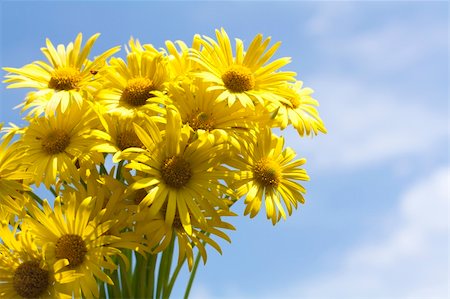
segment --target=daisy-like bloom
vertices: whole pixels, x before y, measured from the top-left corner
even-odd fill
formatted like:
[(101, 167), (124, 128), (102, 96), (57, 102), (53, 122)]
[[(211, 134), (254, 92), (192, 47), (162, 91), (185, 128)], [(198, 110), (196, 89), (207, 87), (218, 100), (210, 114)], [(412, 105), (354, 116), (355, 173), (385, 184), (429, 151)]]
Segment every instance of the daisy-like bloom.
[(223, 144), (213, 144), (200, 135), (195, 141), (191, 141), (190, 126), (182, 126), (180, 116), (174, 109), (168, 109), (167, 114), (168, 118), (165, 132), (160, 131), (151, 119), (147, 119), (143, 127), (135, 126), (137, 134), (147, 149), (141, 149), (131, 148), (123, 151), (121, 158), (132, 161), (126, 167), (141, 172), (140, 177), (130, 186), (131, 190), (145, 189), (148, 194), (143, 198), (139, 205), (141, 209), (150, 206), (148, 210), (150, 217), (154, 216), (164, 208), (165, 212), (165, 221), (168, 226), (172, 226), (177, 212), (182, 226), (189, 236), (192, 232), (191, 220), (195, 218), (199, 223), (206, 224), (206, 219), (202, 210), (207, 211), (212, 218), (218, 208), (228, 210), (227, 202), (222, 199), (222, 195), (229, 192), (228, 188), (218, 181), (225, 176), (220, 164), (222, 156), (227, 152), (227, 146)]
[(276, 111), (276, 119), (282, 129), (286, 128), (291, 123), (300, 136), (317, 135), (319, 132), (328, 133), (321, 118), (316, 108), (320, 104), (311, 96), (314, 91), (310, 88), (302, 88), (303, 82), (298, 80), (296, 83), (280, 89), (280, 92), (289, 103), (271, 104), (266, 108), (269, 110)]
[[(57, 185), (56, 191), (60, 194), (62, 198), (70, 198), (74, 195), (79, 205), (86, 197), (91, 197), (95, 199), (95, 203), (92, 209), (90, 221), (96, 217), (100, 220), (103, 219), (114, 219), (117, 221), (107, 234), (119, 236), (123, 240), (124, 236), (130, 237), (130, 234), (122, 233), (126, 227), (131, 226), (130, 216), (136, 211), (137, 206), (134, 202), (125, 197), (125, 193), (127, 186), (122, 182), (114, 178), (115, 168), (114, 166), (109, 174), (100, 174), (93, 172), (83, 183), (79, 182), (74, 182), (70, 184), (64, 183)], [(123, 246), (119, 246), (120, 244), (116, 242), (116, 246), (123, 247), (127, 247), (127, 244), (122, 243)], [(139, 240), (139, 237), (134, 236), (134, 240)], [(101, 218), (97, 217), (101, 214)]]
[[(24, 162), (25, 152), (21, 150), (18, 150), (18, 142), (10, 143), (15, 134), (9, 134), (4, 136), (5, 138), (0, 144), (0, 205), (6, 205), (10, 209), (12, 213), (16, 212), (17, 214), (22, 209), (23, 203), (22, 199), (23, 197), (23, 192), (30, 190), (28, 186), (24, 184), (24, 180), (31, 179), (34, 175), (26, 171), (26, 167), (30, 165)], [(2, 127), (0, 123), (0, 131)]]
[(250, 214), (252, 218), (257, 215), (264, 200), (267, 218), (272, 220), (274, 225), (283, 217), (285, 220), (286, 214), (281, 202), (283, 202), (290, 216), (292, 212), (292, 207), (297, 208), (299, 202), (304, 204), (304, 199), (303, 195), (306, 191), (303, 186), (298, 183), (299, 180), (304, 181), (308, 181), (309, 177), (304, 169), (299, 168), (307, 161), (304, 159), (295, 160), (295, 153), (290, 147), (283, 149), (284, 143), (284, 138), (273, 135), (268, 128), (260, 132), (258, 140), (254, 143), (248, 145), (247, 151), (242, 151), (243, 155), (231, 160), (227, 164), (239, 170), (236, 175), (233, 187), (237, 188), (237, 194), (240, 198), (245, 195), (245, 201), (246, 207), (244, 213), (246, 215)]
[[(190, 271), (192, 269), (194, 258), (193, 250), (195, 246), (199, 251), (205, 264), (207, 259), (206, 245), (209, 245), (222, 254), (221, 246), (211, 237), (216, 236), (231, 243), (231, 241), (227, 234), (222, 229), (234, 230), (235, 228), (230, 224), (222, 220), (222, 217), (231, 216), (235, 216), (235, 214), (229, 211), (218, 210), (213, 217), (209, 217), (207, 212), (203, 211), (206, 217), (206, 224), (202, 224), (192, 217), (192, 233), (187, 233), (183, 226), (178, 211), (175, 215), (174, 221), (169, 225), (165, 220), (165, 208), (155, 216), (148, 216), (151, 214), (143, 210), (135, 217), (137, 224), (137, 229), (139, 233), (145, 235), (149, 247), (153, 248), (152, 252), (157, 253), (165, 249), (172, 242), (176, 239), (178, 243), (178, 264), (181, 264), (186, 258)], [(218, 215), (221, 217), (216, 217)]]
[[(93, 150), (105, 153), (109, 153), (113, 154), (113, 162), (118, 162), (118, 158), (122, 152), (124, 150), (131, 147), (144, 148), (144, 146), (136, 134), (132, 123), (142, 123), (141, 119), (123, 118), (117, 115), (109, 114), (99, 114), (103, 129), (94, 131), (94, 134), (100, 138), (106, 140), (106, 142), (98, 145), (93, 148)], [(151, 118), (158, 122), (165, 120), (155, 116)]]
[(216, 101), (226, 101), (230, 107), (236, 100), (241, 103), (244, 107), (254, 107), (255, 102), (264, 105), (266, 101), (284, 101), (276, 92), (278, 87), (286, 82), (295, 81), (296, 72), (277, 71), (290, 62), (290, 58), (286, 57), (267, 63), (274, 54), (280, 45), (279, 42), (268, 48), (270, 41), (270, 37), (265, 39), (260, 33), (255, 37), (246, 52), (243, 43), (240, 39), (236, 39), (236, 48), (234, 57), (230, 40), (223, 27), (220, 31), (216, 30), (217, 42), (207, 36), (200, 42), (204, 48), (200, 51), (194, 51), (193, 59), (199, 63), (203, 68), (197, 75), (207, 82), (214, 83), (210, 89), (216, 89), (222, 91)]
[(191, 53), (192, 49), (196, 50), (200, 50), (201, 44), (200, 42), (201, 38), (198, 34), (194, 35), (191, 48), (188, 47), (183, 41), (179, 40), (174, 42), (170, 41), (166, 41), (165, 43), (167, 50), (166, 54), (168, 57), (168, 64), (170, 72), (170, 77), (175, 81), (179, 81), (192, 80), (192, 71), (197, 71), (200, 67), (197, 63), (190, 58)]
[(86, 298), (100, 297), (96, 279), (110, 284), (114, 284), (110, 277), (101, 270), (104, 269), (114, 271), (118, 266), (112, 261), (111, 256), (119, 255), (126, 259), (115, 245), (120, 241), (120, 237), (106, 234), (114, 225), (117, 220), (103, 218), (102, 213), (93, 217), (92, 215), (95, 204), (95, 199), (88, 197), (79, 202), (74, 194), (70, 194), (68, 198), (62, 199), (58, 196), (55, 200), (55, 206), (53, 210), (45, 200), (43, 210), (33, 206), (29, 207), (31, 216), (24, 219), (23, 230), (28, 231), (33, 235), (38, 246), (44, 246), (46, 259), (62, 276), (67, 276), (67, 280), (72, 279), (67, 285), (67, 289), (73, 290), (73, 294), (77, 299), (83, 295)]
[(165, 112), (160, 106), (165, 100), (161, 92), (165, 90), (165, 83), (169, 80), (167, 68), (167, 59), (162, 53), (143, 50), (140, 45), (134, 45), (131, 52), (127, 54), (127, 64), (120, 58), (112, 58), (110, 61), (110, 66), (100, 73), (104, 78), (104, 87), (96, 96), (97, 101), (104, 107), (106, 113), (113, 113), (125, 118), (131, 118), (142, 117), (145, 115), (156, 115)]
[[(28, 172), (35, 173), (35, 183), (38, 187), (42, 181), (48, 187), (55, 182), (57, 176), (63, 180), (70, 181), (73, 179), (78, 181), (80, 176), (78, 169), (79, 160), (86, 164), (86, 156), (98, 159), (103, 159), (103, 156), (90, 151), (95, 145), (105, 142), (92, 135), (92, 130), (98, 126), (98, 121), (95, 114), (87, 109), (82, 110), (74, 106), (63, 114), (59, 113), (45, 117), (37, 117), (30, 120), (30, 124), (23, 135), (21, 142), (27, 150), (27, 154), (23, 161), (31, 164), (28, 168)], [(95, 162), (100, 164), (101, 160)]]
[(66, 46), (60, 44), (55, 48), (49, 39), (46, 40), (46, 47), (40, 49), (48, 60), (49, 64), (42, 61), (36, 61), (21, 68), (3, 68), (9, 72), (4, 82), (11, 83), (7, 88), (32, 88), (37, 90), (29, 93), (23, 108), (24, 110), (32, 108), (32, 114), (40, 114), (45, 111), (45, 115), (52, 115), (59, 106), (64, 113), (68, 108), (74, 104), (81, 107), (84, 100), (91, 100), (94, 92), (99, 88), (96, 74), (104, 65), (107, 58), (118, 51), (121, 47), (115, 47), (108, 50), (98, 56), (92, 61), (88, 59), (91, 49), (99, 34), (96, 34), (89, 38), (84, 47), (81, 46), (82, 42), (82, 35), (81, 33), (76, 36), (75, 42)]
[(180, 87), (170, 89), (170, 95), (174, 106), (178, 109), (183, 124), (187, 124), (198, 134), (206, 133), (212, 143), (229, 142), (236, 148), (240, 149), (240, 141), (248, 137), (248, 133), (250, 129), (255, 127), (257, 118), (253, 111), (246, 109), (239, 105), (228, 106), (225, 102), (218, 102), (214, 100), (219, 96), (220, 91), (208, 91), (208, 84), (203, 83), (198, 79), (192, 84), (186, 82), (180, 83)]
[(43, 253), (32, 241), (31, 235), (17, 232), (17, 226), (14, 227), (12, 231), (8, 225), (0, 224), (0, 233), (3, 243), (0, 243), (0, 296), (3, 298), (20, 299), (25, 298), (71, 298), (68, 294), (63, 293), (57, 280), (64, 281), (63, 276), (55, 273), (53, 268), (47, 262)]

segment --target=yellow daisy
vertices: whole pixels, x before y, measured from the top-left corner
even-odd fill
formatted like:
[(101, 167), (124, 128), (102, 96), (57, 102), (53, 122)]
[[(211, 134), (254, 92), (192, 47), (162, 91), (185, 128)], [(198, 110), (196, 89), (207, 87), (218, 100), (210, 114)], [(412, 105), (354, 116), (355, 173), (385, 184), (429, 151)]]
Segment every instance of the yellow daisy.
[(249, 131), (255, 127), (258, 118), (253, 111), (246, 109), (239, 105), (228, 106), (225, 102), (219, 102), (215, 101), (221, 91), (208, 91), (208, 84), (202, 83), (197, 79), (191, 84), (187, 82), (180, 83), (179, 87), (170, 89), (170, 95), (173, 105), (178, 109), (183, 124), (187, 124), (198, 134), (206, 133), (208, 138), (214, 143), (221, 142), (229, 142), (236, 148), (240, 149), (240, 142), (244, 139), (248, 138)]
[(299, 180), (304, 181), (310, 180), (305, 170), (300, 168), (306, 161), (305, 159), (295, 160), (295, 152), (289, 147), (284, 149), (284, 138), (275, 136), (271, 133), (270, 129), (266, 129), (259, 133), (259, 139), (248, 146), (241, 156), (238, 156), (227, 164), (239, 170), (236, 175), (233, 187), (237, 188), (237, 195), (240, 197), (245, 196), (245, 209), (244, 214), (253, 217), (257, 215), (264, 200), (267, 218), (272, 220), (273, 224), (277, 223), (281, 217), (286, 218), (286, 214), (282, 205), (282, 201), (287, 209), (289, 216), (292, 212), (292, 207), (297, 208), (299, 202), (304, 204), (304, 199), (303, 195), (306, 191), (303, 186), (298, 183)]
[(121, 251), (114, 246), (121, 239), (116, 236), (106, 234), (114, 225), (117, 221), (103, 219), (102, 214), (92, 217), (92, 211), (96, 201), (91, 197), (87, 197), (79, 204), (75, 194), (70, 194), (69, 198), (64, 198), (64, 208), (60, 197), (55, 198), (55, 205), (53, 211), (45, 200), (42, 210), (34, 206), (29, 207), (31, 216), (24, 219), (23, 230), (32, 233), (35, 237), (35, 242), (44, 248), (47, 261), (63, 275), (73, 279), (66, 288), (73, 290), (74, 297), (98, 298), (99, 292), (96, 279), (113, 285), (113, 280), (102, 270), (114, 271), (118, 266), (112, 261), (111, 256), (121, 255)]
[(64, 293), (58, 281), (64, 281), (60, 274), (55, 274), (53, 267), (50, 266), (41, 250), (32, 241), (32, 235), (17, 232), (17, 225), (12, 230), (8, 225), (0, 224), (0, 235), (2, 239), (2, 243), (0, 243), (0, 295), (3, 298), (19, 299), (26, 298), (72, 298), (68, 294)]
[(295, 81), (296, 72), (277, 71), (290, 62), (290, 58), (286, 57), (267, 63), (274, 54), (280, 45), (279, 42), (269, 48), (270, 37), (265, 39), (259, 33), (254, 39), (245, 53), (243, 43), (240, 39), (236, 39), (236, 48), (234, 57), (230, 40), (223, 27), (220, 31), (216, 30), (217, 42), (207, 36), (200, 42), (204, 48), (200, 51), (194, 51), (193, 59), (202, 66), (202, 70), (196, 75), (208, 82), (214, 83), (210, 89), (216, 89), (222, 91), (216, 101), (226, 101), (230, 107), (236, 100), (241, 103), (244, 107), (253, 107), (255, 102), (264, 105), (266, 101), (285, 101), (276, 92), (277, 88), (286, 82)]
[(45, 115), (52, 115), (59, 105), (63, 113), (73, 104), (81, 107), (84, 100), (91, 100), (94, 92), (98, 89), (98, 77), (96, 75), (103, 67), (107, 58), (118, 51), (121, 47), (115, 47), (108, 50), (98, 56), (92, 61), (88, 59), (91, 49), (99, 34), (92, 35), (82, 49), (82, 35), (81, 33), (76, 36), (75, 42), (66, 46), (60, 44), (55, 48), (49, 39), (46, 40), (46, 47), (41, 49), (50, 64), (40, 61), (36, 61), (21, 68), (4, 68), (8, 73), (4, 82), (11, 83), (7, 88), (32, 88), (38, 90), (30, 92), (24, 104), (24, 110), (33, 108), (32, 113), (39, 114), (45, 111)]
[(172, 224), (168, 224), (165, 220), (165, 207), (155, 216), (149, 216), (152, 215), (144, 210), (135, 217), (137, 224), (137, 231), (145, 236), (149, 247), (153, 248), (152, 252), (154, 254), (166, 249), (176, 238), (178, 245), (178, 264), (181, 264), (186, 258), (190, 271), (192, 269), (194, 258), (194, 248), (196, 247), (200, 253), (204, 263), (207, 261), (206, 245), (209, 245), (215, 249), (222, 255), (222, 251), (220, 245), (212, 239), (212, 236), (216, 236), (231, 243), (231, 241), (227, 234), (222, 231), (224, 229), (234, 230), (235, 228), (230, 224), (222, 220), (222, 217), (229, 216), (235, 216), (233, 212), (220, 210), (215, 213), (214, 217), (208, 217), (206, 211), (202, 211), (206, 216), (206, 224), (202, 224), (193, 217), (191, 222), (192, 228), (192, 232), (187, 234), (177, 211)]
[[(98, 121), (95, 114), (87, 109), (77, 109), (77, 107), (72, 107), (63, 114), (60, 113), (46, 117), (37, 117), (30, 120), (30, 125), (26, 130), (22, 137), (21, 142), (27, 151), (27, 155), (23, 160), (29, 163), (28, 172), (35, 173), (35, 183), (38, 187), (42, 181), (48, 187), (55, 182), (57, 177), (63, 180), (70, 181), (73, 179), (78, 181), (80, 176), (78, 169), (83, 163), (87, 163), (86, 156), (99, 159), (103, 159), (102, 155), (98, 156), (90, 152), (92, 147), (103, 142), (103, 141), (92, 135), (92, 130), (98, 126)], [(101, 160), (95, 162), (100, 164)]]
[[(104, 153), (109, 153), (113, 154), (113, 162), (118, 162), (118, 158), (122, 152), (124, 150), (131, 147), (144, 148), (144, 146), (136, 134), (132, 123), (142, 123), (142, 119), (124, 118), (117, 115), (105, 113), (98, 113), (102, 124), (102, 130), (97, 130), (92, 133), (105, 141), (105, 143), (94, 146), (92, 150)], [(163, 118), (155, 116), (151, 119), (158, 123), (166, 121)]]
[(291, 123), (300, 136), (309, 135), (317, 135), (319, 132), (328, 133), (321, 118), (316, 108), (320, 104), (311, 95), (314, 91), (310, 88), (302, 88), (303, 82), (299, 81), (281, 89), (280, 92), (289, 102), (287, 103), (271, 104), (266, 108), (276, 113), (276, 119), (282, 129), (286, 128)]
[(168, 57), (168, 64), (170, 72), (170, 77), (175, 81), (183, 81), (192, 79), (192, 72), (198, 70), (200, 66), (194, 61), (190, 58), (192, 49), (199, 51), (201, 47), (201, 42), (200, 44), (201, 37), (197, 34), (193, 36), (192, 47), (188, 47), (183, 41), (179, 40), (174, 42), (170, 41), (166, 41), (165, 44), (167, 49), (166, 54)]
[[(24, 198), (23, 192), (31, 190), (24, 182), (24, 180), (31, 180), (35, 175), (26, 171), (26, 168), (30, 165), (22, 160), (25, 158), (25, 151), (21, 150), (17, 142), (11, 143), (14, 134), (3, 135), (4, 139), (0, 144), (0, 205), (5, 205), (4, 209), (9, 209), (13, 213), (20, 213), (24, 202), (22, 199)], [(2, 129), (2, 125), (0, 123), (0, 130)]]
[(136, 132), (146, 148), (141, 150), (131, 148), (123, 151), (121, 158), (132, 161), (125, 167), (139, 171), (140, 177), (130, 186), (131, 190), (145, 189), (148, 194), (143, 198), (139, 205), (142, 209), (150, 205), (148, 212), (150, 217), (155, 216), (166, 205), (165, 222), (171, 226), (178, 211), (182, 226), (188, 234), (192, 234), (191, 220), (195, 218), (198, 222), (205, 224), (206, 220), (203, 209), (213, 216), (216, 212), (216, 208), (228, 209), (227, 203), (222, 199), (222, 195), (227, 193), (228, 189), (218, 181), (224, 177), (224, 172), (220, 167), (221, 157), (227, 152), (227, 148), (224, 144), (218, 145), (210, 143), (207, 139), (200, 136), (197, 140), (191, 141), (190, 127), (181, 125), (181, 120), (178, 113), (172, 109), (168, 109), (167, 114), (168, 118), (165, 132), (162, 133), (149, 118), (143, 127), (136, 126)]
[[(70, 198), (74, 195), (79, 205), (86, 197), (91, 197), (95, 199), (95, 203), (91, 211), (90, 220), (101, 215), (100, 219), (115, 219), (116, 223), (108, 232), (108, 234), (119, 236), (122, 238), (124, 229), (132, 226), (132, 221), (130, 217), (137, 210), (137, 206), (134, 201), (127, 198), (125, 193), (127, 186), (121, 181), (114, 178), (115, 169), (117, 168), (113, 167), (110, 173), (103, 174), (93, 173), (83, 182), (73, 182), (70, 184), (62, 183), (57, 186), (56, 191), (60, 194), (62, 198)], [(131, 247), (133, 250), (136, 242), (140, 240), (135, 236), (135, 242), (127, 245), (121, 241), (122, 247)]]
[(109, 67), (104, 69), (101, 74), (104, 78), (104, 87), (96, 96), (96, 100), (103, 106), (106, 112), (116, 114), (122, 117), (132, 118), (141, 117), (148, 114), (155, 115), (165, 112), (159, 105), (165, 102), (164, 98), (161, 92), (165, 90), (165, 84), (168, 80), (167, 59), (162, 53), (150, 51), (143, 51), (140, 44), (136, 44), (131, 48), (135, 50), (128, 53), (126, 63), (120, 58), (111, 58)]

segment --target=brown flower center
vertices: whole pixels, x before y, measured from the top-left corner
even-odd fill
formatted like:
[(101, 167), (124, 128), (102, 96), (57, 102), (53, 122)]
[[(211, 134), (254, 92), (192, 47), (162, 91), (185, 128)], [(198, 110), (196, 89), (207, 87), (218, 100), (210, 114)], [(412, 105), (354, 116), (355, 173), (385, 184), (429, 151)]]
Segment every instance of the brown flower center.
[(123, 101), (132, 106), (137, 107), (145, 105), (147, 100), (154, 96), (149, 92), (157, 90), (152, 81), (147, 78), (139, 77), (128, 80), (127, 85), (123, 91), (120, 100)]
[(67, 234), (62, 236), (57, 240), (56, 247), (56, 259), (67, 259), (69, 262), (69, 267), (73, 268), (83, 263), (87, 250), (86, 245), (83, 239), (79, 235), (71, 234)]
[(65, 131), (59, 130), (57, 130), (52, 132), (45, 137), (42, 142), (42, 148), (50, 155), (52, 155), (64, 152), (64, 151), (70, 143), (70, 137)]
[(13, 282), (13, 286), (18, 295), (24, 298), (37, 298), (41, 296), (47, 289), (50, 283), (49, 271), (43, 269), (39, 267), (39, 262), (35, 261), (27, 261), (18, 266), (14, 273)]
[(182, 187), (188, 183), (192, 175), (192, 170), (191, 172), (190, 164), (181, 157), (175, 156), (168, 158), (162, 163), (161, 170), (161, 174), (162, 178), (167, 185), (174, 188), (178, 189)]
[(141, 204), (140, 203), (145, 197), (147, 195), (147, 191), (144, 189), (139, 189), (134, 195), (134, 203), (137, 205)]
[(200, 129), (208, 131), (210, 131), (214, 129), (214, 120), (211, 113), (208, 114), (204, 112), (200, 112), (196, 111), (192, 113), (192, 114), (188, 119), (189, 126), (195, 131)]
[(76, 89), (79, 83), (82, 79), (80, 72), (76, 69), (72, 67), (63, 67), (55, 69), (48, 84), (48, 87), (57, 90), (69, 90)]
[(243, 92), (251, 90), (255, 87), (255, 79), (253, 73), (247, 67), (239, 65), (233, 65), (224, 72), (222, 76), (222, 80), (226, 88), (232, 92), (237, 93)]
[(255, 163), (253, 168), (253, 172), (255, 180), (263, 186), (266, 187), (277, 187), (280, 182), (281, 176), (278, 169), (279, 167), (277, 163), (273, 161), (265, 159), (262, 159)]
[(124, 150), (131, 147), (137, 147), (141, 148), (145, 146), (143, 144), (134, 131), (130, 130), (124, 130), (126, 131), (119, 132), (117, 136), (117, 145), (122, 152)]

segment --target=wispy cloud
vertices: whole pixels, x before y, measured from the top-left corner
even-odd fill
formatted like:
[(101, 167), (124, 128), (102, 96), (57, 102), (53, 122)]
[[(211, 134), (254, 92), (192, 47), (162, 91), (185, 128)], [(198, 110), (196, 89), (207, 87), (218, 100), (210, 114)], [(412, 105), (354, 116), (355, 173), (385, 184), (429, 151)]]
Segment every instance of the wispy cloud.
[[(435, 154), (435, 152), (441, 150), (448, 138), (448, 119), (445, 111), (438, 110), (417, 99), (410, 97), (407, 102), (393, 91), (378, 89), (367, 82), (350, 77), (323, 77), (316, 80), (314, 85), (320, 89), (320, 96), (323, 105), (319, 108), (329, 131), (325, 137), (320, 136), (312, 140), (302, 140), (296, 148), (299, 154), (308, 157), (311, 165), (315, 165), (320, 169), (327, 171), (360, 168), (401, 157)], [(295, 140), (295, 132), (288, 135), (291, 140)]]
[(313, 299), (350, 298), (398, 299), (402, 298), (439, 299), (448, 298), (448, 225), (449, 191), (448, 185), (450, 168), (446, 167), (438, 169), (409, 186), (400, 197), (398, 206), (392, 211), (386, 211), (387, 215), (376, 225), (380, 227), (379, 234), (357, 243), (341, 256), (335, 256), (342, 261), (336, 269), (305, 279), (298, 278), (298, 283), (292, 276), (290, 285), (266, 287), (259, 291), (253, 290), (253, 294), (244, 294), (232, 289), (228, 294), (216, 295), (214, 291), (201, 286), (195, 290), (192, 297), (198, 299), (221, 298), (309, 298)]
[[(365, 14), (358, 14), (358, 9), (369, 9), (353, 3), (327, 3), (319, 6), (315, 13), (308, 22), (308, 27), (318, 46), (317, 58), (325, 62), (317, 65), (315, 76), (308, 78), (307, 84), (317, 90), (316, 96), (322, 105), (319, 110), (329, 131), (329, 135), (313, 140), (299, 141), (296, 148), (300, 155), (308, 157), (311, 163), (326, 171), (360, 168), (403, 157), (417, 158), (421, 155), (435, 155), (445, 145), (449, 135), (445, 88), (437, 86), (443, 76), (435, 71), (440, 69), (445, 74), (445, 66), (439, 67), (438, 59), (434, 55), (445, 58), (448, 50), (447, 25), (445, 18), (433, 18), (431, 14), (418, 15), (414, 22), (407, 18), (386, 18), (377, 22), (378, 26), (363, 27)], [(295, 134), (289, 134), (291, 140), (295, 140)], [(430, 69), (430, 61), (434, 68)]]
[(286, 292), (285, 298), (293, 298), (297, 297), (306, 298), (448, 298), (448, 250), (449, 168), (442, 168), (409, 187), (400, 198), (400, 203), (397, 209), (380, 224), (384, 229), (384, 235), (356, 245), (342, 258), (343, 262), (341, 268), (331, 273), (325, 273), (301, 284)]

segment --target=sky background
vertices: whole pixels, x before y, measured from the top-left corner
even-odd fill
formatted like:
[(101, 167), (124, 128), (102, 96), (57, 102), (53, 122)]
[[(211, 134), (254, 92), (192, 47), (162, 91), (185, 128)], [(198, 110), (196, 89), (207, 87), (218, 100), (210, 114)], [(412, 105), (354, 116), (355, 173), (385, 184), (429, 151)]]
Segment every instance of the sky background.
[[(321, 105), (319, 111), (329, 131), (327, 135), (300, 139), (291, 129), (281, 133), (287, 138), (286, 144), (307, 160), (306, 168), (312, 180), (305, 184), (308, 191), (305, 204), (289, 218), (274, 227), (265, 218), (263, 213), (251, 220), (242, 216), (231, 220), (238, 230), (230, 233), (232, 244), (222, 243), (223, 256), (209, 249), (208, 265), (199, 268), (191, 298), (207, 299), (218, 298), (356, 298), (448, 298), (449, 293), (449, 171), (448, 46), (449, 2), (416, 1), (412, 2), (171, 2), (105, 2), (46, 2), (2, 1), (1, 6), (1, 66), (19, 67), (44, 57), (40, 50), (48, 36), (54, 44), (68, 44), (80, 31), (87, 37), (97, 32), (102, 33), (91, 54), (96, 55), (113, 46), (126, 44), (131, 36), (163, 48), (165, 40), (182, 40), (189, 43), (195, 33), (212, 36), (216, 28), (224, 27), (231, 38), (241, 38), (247, 46), (256, 34), (261, 33), (283, 43), (275, 57), (291, 56), (293, 62), (284, 69), (295, 71), (306, 86), (312, 87)], [(3, 83), (0, 88), (0, 122), (21, 123), (19, 111), (11, 109), (21, 102), (25, 94), (24, 90), (6, 90)], [(174, 292), (174, 298), (181, 297), (187, 277), (183, 274)], [(236, 212), (243, 212), (243, 205), (236, 205)]]

